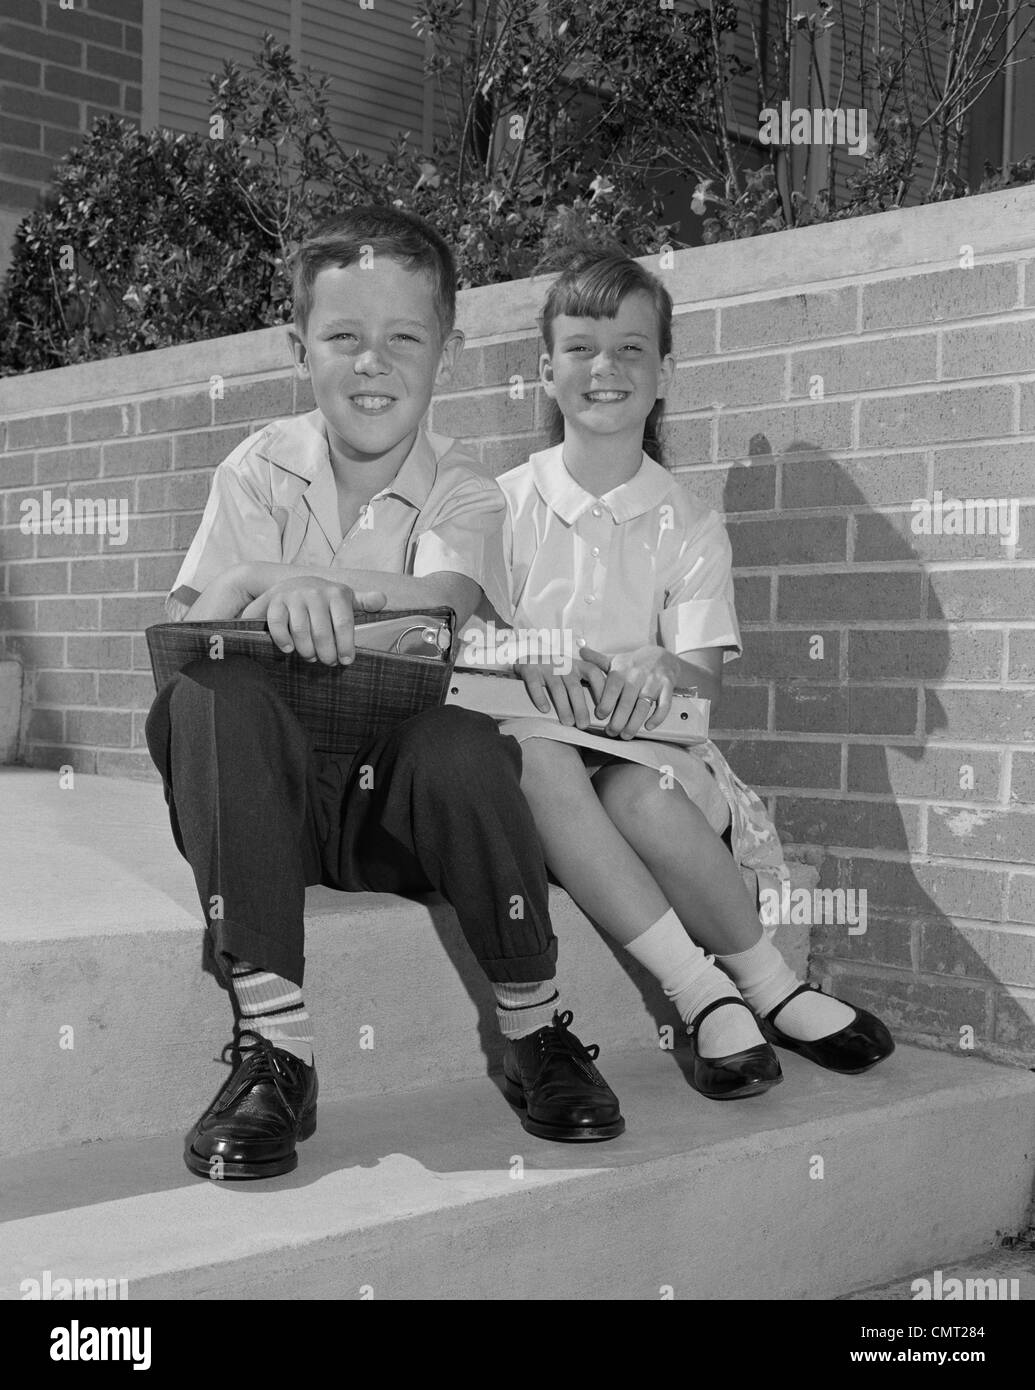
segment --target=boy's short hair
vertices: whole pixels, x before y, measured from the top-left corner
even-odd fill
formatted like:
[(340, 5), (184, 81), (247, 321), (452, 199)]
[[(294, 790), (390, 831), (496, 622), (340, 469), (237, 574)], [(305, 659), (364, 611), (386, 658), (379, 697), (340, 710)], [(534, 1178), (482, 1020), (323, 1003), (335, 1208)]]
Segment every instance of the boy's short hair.
[(390, 257), (402, 263), (407, 269), (424, 272), (432, 278), (438, 319), (443, 339), (452, 331), (455, 319), (456, 293), (456, 270), (451, 250), (443, 238), (418, 216), (392, 206), (363, 205), (354, 207), (321, 223), (308, 234), (292, 257), (294, 322), (299, 331), (305, 331), (312, 306), (313, 288), (318, 273), (326, 267), (346, 267), (358, 261), (363, 252)]

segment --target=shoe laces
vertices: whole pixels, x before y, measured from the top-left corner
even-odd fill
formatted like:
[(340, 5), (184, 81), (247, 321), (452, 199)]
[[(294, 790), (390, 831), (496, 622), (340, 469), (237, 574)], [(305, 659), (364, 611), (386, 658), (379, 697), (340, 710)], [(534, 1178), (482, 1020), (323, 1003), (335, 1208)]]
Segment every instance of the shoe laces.
[[(222, 1050), (221, 1060), (232, 1062), (235, 1055), (240, 1059), (234, 1074), (239, 1075), (238, 1084), (227, 1096), (222, 1109), (226, 1108), (247, 1089), (261, 1082), (268, 1081), (272, 1083), (279, 1099), (292, 1120), (297, 1122), (298, 1117), (295, 1108), (285, 1092), (283, 1083), (291, 1079), (288, 1071), (280, 1059), (274, 1044), (267, 1038), (250, 1029), (240, 1029), (236, 1042), (227, 1043)], [(242, 1041), (246, 1038), (254, 1040), (242, 1046)]]
[(592, 1061), (596, 1061), (599, 1055), (600, 1049), (598, 1044), (583, 1045), (570, 1031), (570, 1026), (573, 1020), (573, 1014), (570, 1010), (554, 1015), (553, 1023), (539, 1032), (540, 1047), (545, 1054), (555, 1052), (584, 1054)]

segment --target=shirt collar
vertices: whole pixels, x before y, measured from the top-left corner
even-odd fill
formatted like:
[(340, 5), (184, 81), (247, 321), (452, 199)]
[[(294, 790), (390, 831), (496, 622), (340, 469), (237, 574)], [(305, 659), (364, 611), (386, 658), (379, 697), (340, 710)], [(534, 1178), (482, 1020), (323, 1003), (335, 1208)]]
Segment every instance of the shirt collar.
[(533, 455), (530, 461), (536, 486), (544, 500), (566, 524), (571, 525), (587, 510), (603, 504), (616, 522), (624, 522), (649, 512), (664, 501), (672, 487), (672, 476), (644, 452), (641, 458), (640, 468), (632, 478), (598, 498), (584, 489), (567, 471), (562, 458), (563, 444)]

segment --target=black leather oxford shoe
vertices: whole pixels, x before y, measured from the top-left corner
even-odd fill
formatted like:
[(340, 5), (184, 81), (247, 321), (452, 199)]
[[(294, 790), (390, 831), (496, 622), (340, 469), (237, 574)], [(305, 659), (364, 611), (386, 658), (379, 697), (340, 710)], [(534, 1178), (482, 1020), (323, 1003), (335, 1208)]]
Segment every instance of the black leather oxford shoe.
[(626, 1129), (618, 1100), (594, 1065), (600, 1049), (595, 1045), (586, 1048), (568, 1028), (574, 1015), (569, 1011), (555, 1015), (552, 1023), (521, 1039), (507, 1041), (504, 1056), (505, 1093), (508, 1100), (523, 1111), (522, 1124), (525, 1130), (539, 1137), (566, 1142), (600, 1141), (617, 1137)]
[(796, 1052), (826, 1069), (845, 1074), (857, 1074), (865, 1071), (890, 1055), (894, 1050), (895, 1044), (886, 1026), (874, 1014), (852, 1005), (846, 1005), (855, 1009), (856, 1017), (841, 1030), (812, 1042), (799, 1041), (783, 1033), (774, 1021), (782, 1008), (795, 997), (807, 991), (822, 993), (814, 986), (805, 984), (795, 990), (760, 1021), (760, 1029), (767, 1040), (788, 1050)]
[(698, 1049), (699, 1025), (715, 1010), (730, 1003), (749, 1007), (740, 997), (728, 996), (714, 1001), (701, 1011), (688, 1031), (693, 1062), (692, 1081), (694, 1088), (707, 1097), (719, 1100), (729, 1100), (763, 1093), (782, 1081), (782, 1071), (778, 1059), (769, 1044), (765, 1043), (723, 1057), (702, 1057)]
[(296, 1142), (310, 1137), (316, 1129), (317, 1076), (315, 1068), (251, 1030), (241, 1030), (238, 1041), (249, 1039), (245, 1046), (238, 1046), (239, 1061), (228, 1080), (185, 1138), (185, 1162), (192, 1172), (202, 1177), (230, 1180), (255, 1179), (288, 1173), (297, 1167)]

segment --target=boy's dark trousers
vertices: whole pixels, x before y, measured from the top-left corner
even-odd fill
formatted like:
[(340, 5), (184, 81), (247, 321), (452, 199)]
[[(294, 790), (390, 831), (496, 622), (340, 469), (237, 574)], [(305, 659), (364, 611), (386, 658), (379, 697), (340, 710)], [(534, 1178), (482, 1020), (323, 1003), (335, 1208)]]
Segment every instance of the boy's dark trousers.
[(352, 759), (316, 752), (302, 727), (257, 665), (243, 657), (193, 661), (160, 691), (147, 718), (146, 733), (150, 754), (162, 774), (176, 844), (191, 865), (210, 932), (213, 961), (226, 981), (231, 956), (300, 984), (304, 981), (304, 887), (317, 883), (341, 890), (418, 894), (437, 891), (452, 904), (472, 950), (492, 982), (535, 982), (555, 977), (557, 945), (549, 919), (546, 873), (532, 815), (520, 791), (521, 755), (517, 741), (500, 735), (490, 717), (453, 707), (432, 708), (365, 744)]

